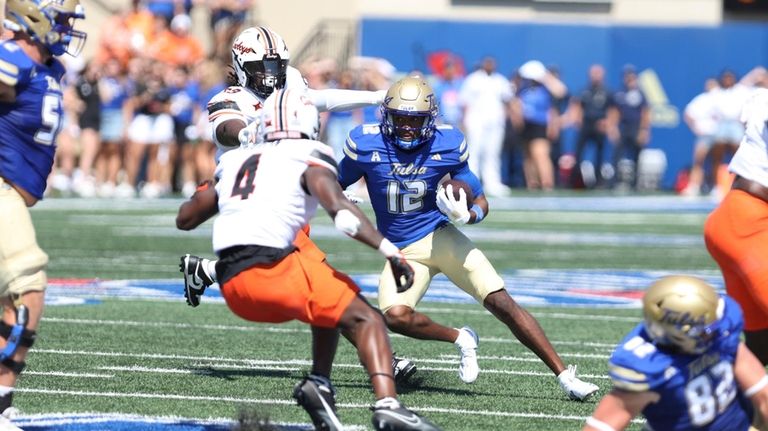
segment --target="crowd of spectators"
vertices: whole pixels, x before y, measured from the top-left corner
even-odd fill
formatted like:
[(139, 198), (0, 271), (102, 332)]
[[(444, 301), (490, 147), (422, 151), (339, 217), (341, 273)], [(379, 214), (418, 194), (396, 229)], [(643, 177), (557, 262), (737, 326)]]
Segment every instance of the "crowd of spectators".
[[(133, 0), (130, 7), (104, 22), (95, 55), (84, 64), (68, 56), (68, 74), (65, 80), (65, 123), (59, 139), (56, 165), (49, 189), (63, 195), (154, 198), (176, 193), (191, 196), (198, 182), (213, 176), (215, 145), (211, 142), (206, 102), (228, 84), (231, 39), (244, 27), (255, 0)], [(468, 138), (472, 170), (481, 178), (488, 196), (505, 196), (512, 187), (548, 191), (558, 188), (637, 188), (641, 150), (651, 141), (650, 107), (638, 84), (638, 72), (629, 64), (622, 71), (622, 88), (610, 89), (605, 83), (606, 70), (599, 63), (589, 67), (585, 87), (571, 92), (560, 79), (557, 67), (531, 59), (508, 76), (496, 71), (496, 59), (486, 56), (474, 70), (466, 70), (463, 59), (449, 52), (427, 58), (429, 70), (410, 72), (425, 74), (433, 85), (440, 108), (440, 122), (460, 128)], [(737, 146), (742, 134), (737, 113), (753, 86), (767, 84), (765, 69), (757, 68), (739, 81), (730, 70), (707, 82), (705, 91), (685, 108), (684, 119), (697, 138), (687, 185), (679, 189), (688, 196), (717, 189), (718, 164)], [(381, 58), (355, 57), (341, 66), (331, 59), (313, 59), (297, 66), (313, 88), (384, 90), (398, 77), (392, 64)], [(337, 158), (343, 157), (342, 147), (348, 131), (358, 124), (379, 121), (379, 108), (372, 107), (355, 111), (322, 113), (322, 139), (334, 148)], [(192, 31), (191, 10), (196, 7), (208, 7), (213, 41), (208, 53)], [(574, 129), (575, 149), (565, 153), (561, 137), (566, 129)]]

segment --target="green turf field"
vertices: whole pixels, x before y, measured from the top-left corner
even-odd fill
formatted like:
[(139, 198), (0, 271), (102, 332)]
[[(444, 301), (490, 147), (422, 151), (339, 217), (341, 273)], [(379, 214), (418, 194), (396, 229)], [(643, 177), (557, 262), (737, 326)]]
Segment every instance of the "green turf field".
[[(26, 413), (65, 412), (108, 412), (179, 416), (191, 418), (235, 418), (240, 409), (256, 410), (280, 422), (308, 423), (308, 416), (291, 401), (291, 388), (309, 368), (309, 331), (303, 324), (257, 325), (238, 319), (221, 303), (206, 303), (195, 309), (186, 306), (180, 293), (177, 301), (106, 299), (97, 304), (48, 307), (15, 404)], [(419, 370), (414, 383), (401, 389), (403, 402), (448, 430), (578, 430), (596, 404), (567, 401), (548, 369), (477, 304), (422, 303), (420, 307), (438, 322), (454, 326), (471, 325), (480, 334), (480, 377), (473, 385), (462, 384), (457, 375), (458, 353), (450, 344), (391, 337), (395, 351), (417, 362)], [(586, 210), (495, 210), (482, 225), (465, 228), (501, 272), (523, 269), (606, 269), (713, 272), (716, 267), (704, 248), (700, 233), (707, 211), (607, 211), (587, 205)], [(195, 232), (175, 231), (174, 219), (179, 200), (106, 202), (102, 201), (51, 200), (32, 210), (39, 242), (50, 255), (49, 278), (150, 279), (179, 279), (178, 257), (185, 252), (210, 255), (210, 222)], [(616, 342), (638, 321), (639, 309), (553, 308), (531, 308), (566, 363), (578, 364), (580, 376), (601, 386), (600, 395), (608, 389), (607, 359)], [(333, 378), (339, 392), (337, 401), (344, 424), (369, 428), (372, 393), (353, 349), (342, 341)], [(377, 253), (331, 232), (331, 223), (320, 213), (313, 227), (318, 245), (329, 253), (329, 262), (341, 270), (357, 273), (378, 273), (384, 260)]]

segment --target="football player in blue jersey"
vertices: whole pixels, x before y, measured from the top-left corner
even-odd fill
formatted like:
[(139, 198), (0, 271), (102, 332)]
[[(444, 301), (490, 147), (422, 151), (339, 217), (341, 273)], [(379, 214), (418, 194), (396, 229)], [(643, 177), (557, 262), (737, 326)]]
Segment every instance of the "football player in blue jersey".
[[(388, 266), (381, 273), (378, 296), (379, 306), (384, 313), (389, 328), (395, 332), (418, 339), (454, 342), (461, 353), (459, 376), (464, 382), (471, 383), (477, 378), (479, 370), (476, 354), (478, 338), (471, 328), (449, 328), (435, 322), (415, 309), (435, 275), (442, 272), (460, 288), (473, 297), (509, 328), (520, 341), (542, 359), (557, 377), (561, 386), (571, 399), (583, 400), (597, 391), (598, 387), (575, 377), (575, 366), (565, 366), (534, 317), (513, 300), (506, 290), (502, 279), (485, 256), (455, 225), (480, 223), (488, 213), (489, 207), (479, 180), (469, 168), (467, 161), (469, 152), (463, 134), (451, 126), (435, 126), (438, 110), (433, 90), (422, 78), (409, 76), (390, 86), (382, 106), (382, 123), (358, 126), (351, 131), (344, 149), (345, 155), (340, 164), (339, 180), (343, 189), (364, 177), (380, 231), (401, 249), (415, 270), (414, 287), (399, 294)], [(440, 182), (448, 176), (471, 185), (473, 200), (468, 206), (466, 193), (462, 189), (457, 200), (449, 184), (444, 191)]]
[[(0, 413), (10, 416), (13, 390), (18, 375), (25, 366), (24, 360), (36, 337), (36, 331), (41, 317), (47, 280), (45, 272), (48, 256), (39, 248), (28, 208), (42, 198), (54, 158), (56, 136), (61, 126), (62, 112), (62, 92), (60, 81), (66, 69), (56, 57), (65, 53), (78, 55), (87, 35), (73, 28), (76, 20), (84, 18), (84, 11), (78, 0), (6, 0), (5, 27), (13, 33), (11, 38), (0, 42), (0, 155), (0, 269), (0, 304), (3, 308), (0, 331)], [(0, 416), (0, 429), (17, 429), (4, 417)]]
[(670, 431), (694, 430), (715, 431), (747, 431), (753, 426), (765, 431), (764, 419), (768, 416), (768, 377), (761, 363), (740, 339), (744, 323), (740, 306), (728, 296), (720, 295), (703, 280), (688, 276), (668, 276), (653, 283), (643, 297), (644, 321), (638, 324), (620, 343), (609, 360), (610, 374), (614, 387), (600, 402), (583, 429), (590, 431), (612, 431), (625, 429), (634, 417), (641, 414), (647, 419), (647, 429)]

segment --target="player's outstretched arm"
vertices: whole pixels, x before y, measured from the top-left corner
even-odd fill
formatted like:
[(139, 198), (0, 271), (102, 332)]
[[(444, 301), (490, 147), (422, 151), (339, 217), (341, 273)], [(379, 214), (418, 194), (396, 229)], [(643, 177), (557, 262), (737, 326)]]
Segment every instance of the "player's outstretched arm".
[(243, 120), (232, 119), (231, 120), (227, 120), (217, 125), (215, 129), (216, 139), (224, 148), (236, 148), (240, 146), (239, 134), (241, 130), (245, 128), (246, 124)]
[(413, 283), (414, 271), (406, 261), (399, 249), (382, 235), (360, 209), (346, 198), (339, 184), (335, 173), (329, 169), (319, 166), (310, 166), (305, 172), (302, 178), (303, 184), (308, 192), (319, 200), (320, 204), (324, 207), (334, 221), (337, 228), (349, 236), (378, 250), (388, 259), (399, 292), (403, 292), (411, 287)]
[(195, 192), (190, 199), (182, 204), (179, 209), (176, 220), (177, 228), (181, 230), (192, 230), (218, 213), (218, 196), (212, 181), (208, 180), (200, 184)]
[(588, 418), (582, 431), (616, 431), (623, 430), (629, 425), (631, 420), (642, 412), (647, 405), (658, 400), (659, 396), (653, 392), (629, 392), (618, 389), (614, 389), (602, 398), (592, 415)]
[(346, 111), (371, 106), (380, 105), (383, 101), (386, 94), (385, 90), (377, 91), (367, 91), (334, 89), (323, 89), (321, 90), (307, 89), (307, 94), (319, 111)]
[(768, 431), (768, 376), (765, 369), (755, 355), (741, 342), (738, 348), (734, 366), (734, 373), (739, 388), (753, 404), (755, 409), (754, 427), (761, 431)]

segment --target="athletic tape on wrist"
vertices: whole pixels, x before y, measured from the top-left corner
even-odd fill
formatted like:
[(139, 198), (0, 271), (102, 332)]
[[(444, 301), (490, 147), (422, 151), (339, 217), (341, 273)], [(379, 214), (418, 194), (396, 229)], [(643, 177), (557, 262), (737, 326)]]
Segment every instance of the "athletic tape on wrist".
[(476, 217), (474, 223), (478, 223), (483, 220), (483, 219), (485, 215), (482, 209), (478, 204), (474, 204), (470, 209), (470, 211), (474, 211), (476, 215)]
[(388, 258), (396, 255), (400, 253), (400, 249), (388, 240), (389, 239), (384, 238), (380, 244), (378, 249), (384, 256)]
[(587, 425), (600, 431), (616, 431), (616, 429), (609, 425), (593, 417), (588, 417), (586, 421)]

